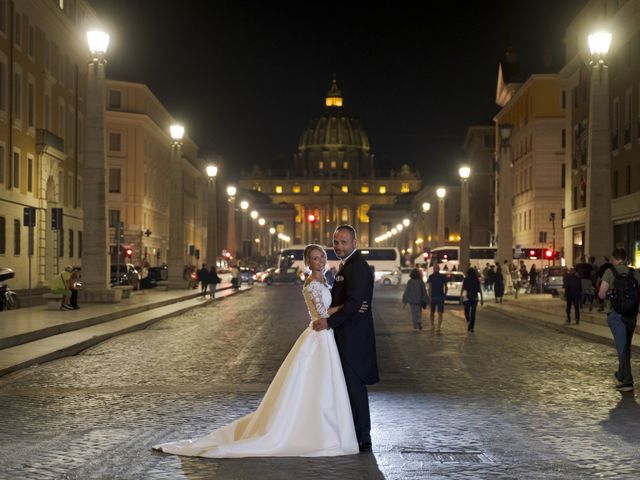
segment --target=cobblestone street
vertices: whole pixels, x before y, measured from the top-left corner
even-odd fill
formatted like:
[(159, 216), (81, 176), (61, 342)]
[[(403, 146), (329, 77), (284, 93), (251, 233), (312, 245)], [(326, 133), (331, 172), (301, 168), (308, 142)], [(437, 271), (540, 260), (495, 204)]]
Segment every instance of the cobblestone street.
[[(446, 478), (485, 479), (541, 479), (638, 478), (640, 467), (640, 408), (633, 394), (619, 394), (613, 387), (617, 361), (613, 345), (601, 345), (480, 309), (475, 334), (468, 334), (460, 307), (448, 304), (441, 336), (428, 329), (418, 334), (411, 332), (410, 311), (401, 308), (399, 287), (376, 288), (374, 303), (381, 382), (370, 390), (373, 431), (373, 454), (326, 458), (209, 459), (185, 458), (151, 452), (151, 444), (203, 434), (255, 409), (282, 360), (309, 320), (299, 287), (258, 285), (243, 295), (158, 322), (147, 329), (113, 338), (77, 355), (34, 367), (0, 378), (0, 406), (2, 410), (0, 479), (275, 479), (296, 478), (399, 479)], [(635, 376), (640, 375), (636, 358), (633, 364)]]

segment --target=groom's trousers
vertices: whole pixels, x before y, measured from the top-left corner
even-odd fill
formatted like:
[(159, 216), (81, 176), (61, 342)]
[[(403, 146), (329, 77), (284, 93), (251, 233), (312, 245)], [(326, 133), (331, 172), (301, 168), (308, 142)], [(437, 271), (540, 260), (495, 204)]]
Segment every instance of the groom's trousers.
[(370, 418), (368, 396), (366, 385), (356, 373), (346, 362), (342, 362), (343, 369), (354, 421), (356, 435), (359, 443), (367, 442), (371, 442), (370, 433)]

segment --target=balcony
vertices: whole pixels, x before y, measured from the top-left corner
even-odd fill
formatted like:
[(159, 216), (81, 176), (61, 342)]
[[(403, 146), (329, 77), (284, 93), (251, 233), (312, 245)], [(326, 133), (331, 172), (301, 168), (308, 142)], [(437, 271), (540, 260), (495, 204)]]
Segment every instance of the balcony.
[(36, 142), (39, 153), (40, 152), (46, 151), (49, 147), (57, 150), (62, 153), (64, 153), (64, 140), (51, 132), (45, 129), (37, 129), (36, 136)]

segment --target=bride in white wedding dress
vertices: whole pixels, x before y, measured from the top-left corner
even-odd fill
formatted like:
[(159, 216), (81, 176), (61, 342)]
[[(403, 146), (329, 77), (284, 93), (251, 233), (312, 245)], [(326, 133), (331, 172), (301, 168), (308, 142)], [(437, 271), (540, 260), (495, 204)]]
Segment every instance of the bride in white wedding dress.
[[(216, 458), (280, 456), (301, 456), (308, 457), (346, 455), (359, 453), (350, 404), (340, 359), (332, 330), (314, 331), (310, 324), (299, 337), (276, 374), (264, 397), (256, 411), (202, 437), (157, 445), (152, 449), (172, 454)], [(331, 302), (331, 293), (325, 281), (326, 252), (319, 245), (309, 245), (305, 250), (305, 262), (312, 272), (303, 287), (303, 294), (312, 322), (320, 317), (327, 318), (342, 306), (329, 308)]]

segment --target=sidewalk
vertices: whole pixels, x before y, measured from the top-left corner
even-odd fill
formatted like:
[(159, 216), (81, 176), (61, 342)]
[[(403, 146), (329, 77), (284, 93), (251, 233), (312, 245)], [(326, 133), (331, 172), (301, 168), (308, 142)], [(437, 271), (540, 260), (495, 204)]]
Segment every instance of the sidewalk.
[[(505, 296), (502, 304), (495, 304), (493, 295), (489, 296), (485, 292), (485, 300), (484, 307), (496, 313), (518, 320), (538, 323), (562, 333), (577, 336), (608, 345), (613, 345), (613, 338), (607, 323), (606, 312), (597, 312), (596, 305), (590, 313), (586, 307), (581, 312), (580, 325), (575, 325), (575, 319), (572, 311), (572, 324), (566, 324), (566, 306), (564, 301), (559, 298), (555, 298), (548, 294), (526, 294), (520, 293), (516, 300), (512, 295)], [(640, 335), (634, 335), (632, 342), (632, 348), (635, 353), (640, 353)]]
[[(214, 301), (209, 298), (204, 299), (198, 290), (185, 290), (168, 291), (148, 290), (146, 294), (135, 292), (130, 298), (114, 304), (96, 303), (80, 305), (80, 309), (72, 311), (52, 310), (43, 305), (15, 310), (0, 312), (0, 376), (39, 363), (74, 354), (116, 335), (143, 328), (160, 319), (177, 315), (193, 308), (206, 305)], [(216, 291), (216, 301), (247, 290), (251, 288), (246, 286), (236, 291), (232, 290), (230, 284), (220, 284)]]

